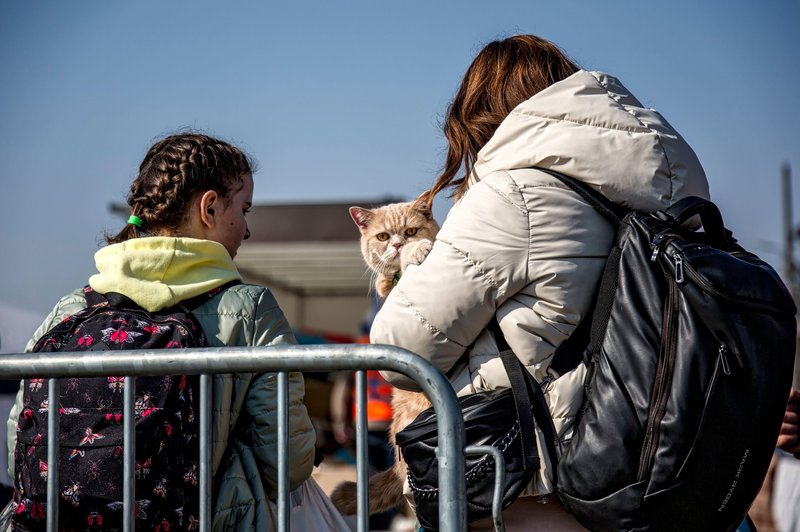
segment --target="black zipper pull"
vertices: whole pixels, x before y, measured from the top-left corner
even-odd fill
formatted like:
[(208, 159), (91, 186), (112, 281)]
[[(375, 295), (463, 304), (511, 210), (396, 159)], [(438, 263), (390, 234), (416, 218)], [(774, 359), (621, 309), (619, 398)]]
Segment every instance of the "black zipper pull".
[(725, 375), (731, 375), (731, 370), (730, 365), (728, 359), (726, 355), (727, 351), (727, 347), (723, 344), (720, 344), (718, 351), (721, 365), (723, 371)]
[(661, 245), (665, 237), (662, 234), (655, 237), (652, 244), (653, 250), (650, 259), (651, 262), (655, 262), (657, 259), (661, 249)]
[(678, 284), (684, 283), (684, 268), (683, 259), (680, 254), (676, 253), (674, 256), (675, 274), (675, 279)]

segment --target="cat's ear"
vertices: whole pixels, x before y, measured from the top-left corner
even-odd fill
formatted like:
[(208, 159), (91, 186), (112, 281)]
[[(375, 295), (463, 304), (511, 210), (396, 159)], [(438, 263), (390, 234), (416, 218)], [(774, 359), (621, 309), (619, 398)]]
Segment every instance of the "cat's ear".
[(421, 214), (428, 220), (432, 220), (433, 218), (432, 210), (430, 206), (428, 201), (428, 197), (427, 193), (424, 193), (412, 202), (412, 207)]
[(359, 230), (363, 233), (366, 229), (374, 213), (371, 210), (356, 206), (349, 207), (350, 216), (359, 228)]

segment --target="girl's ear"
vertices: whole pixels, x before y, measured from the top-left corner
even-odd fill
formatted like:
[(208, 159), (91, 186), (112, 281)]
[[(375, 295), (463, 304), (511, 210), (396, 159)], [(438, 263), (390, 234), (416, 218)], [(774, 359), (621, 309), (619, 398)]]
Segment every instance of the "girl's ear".
[(199, 204), (199, 213), (201, 222), (204, 227), (211, 229), (215, 227), (215, 210), (219, 207), (220, 197), (216, 191), (210, 190), (202, 194)]

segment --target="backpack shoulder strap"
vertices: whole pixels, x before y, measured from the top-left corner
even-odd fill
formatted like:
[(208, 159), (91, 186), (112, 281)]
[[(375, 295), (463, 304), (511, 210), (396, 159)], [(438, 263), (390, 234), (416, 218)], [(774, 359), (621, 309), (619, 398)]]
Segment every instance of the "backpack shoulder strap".
[[(588, 362), (586, 348), (597, 335), (596, 326), (591, 325), (595, 320), (598, 299), (604, 298), (603, 294), (607, 291), (603, 288), (609, 283), (601, 281), (601, 290), (593, 298), (590, 308), (571, 335), (556, 348), (550, 368), (561, 376), (575, 368), (583, 361)], [(623, 220), (632, 210), (610, 200), (602, 194), (583, 182), (554, 170), (538, 167), (534, 168), (553, 176), (576, 193), (594, 208), (609, 221), (614, 229), (618, 230)]]
[(86, 285), (83, 289), (85, 299), (88, 307), (95, 307), (109, 304), (109, 300), (102, 294), (93, 290), (90, 285)]
[[(100, 294), (87, 285), (84, 289), (84, 293), (88, 307), (93, 307), (107, 305), (117, 308), (140, 309), (141, 307), (128, 297), (122, 294), (114, 292), (109, 292), (105, 294)], [(212, 289), (204, 293), (182, 301), (177, 304), (173, 308), (177, 307), (185, 310), (192, 311), (207, 301), (228, 288), (235, 285), (242, 284), (240, 280), (234, 280)]]
[(229, 288), (243, 283), (239, 280), (234, 280), (226, 283), (207, 292), (180, 302), (177, 306), (182, 307), (190, 311), (195, 309), (207, 301)]
[(586, 361), (585, 356), (585, 350), (589, 343), (593, 317), (596, 304), (596, 297), (589, 311), (581, 320), (575, 329), (556, 349), (554, 353), (550, 368), (560, 376), (576, 368), (582, 361)]

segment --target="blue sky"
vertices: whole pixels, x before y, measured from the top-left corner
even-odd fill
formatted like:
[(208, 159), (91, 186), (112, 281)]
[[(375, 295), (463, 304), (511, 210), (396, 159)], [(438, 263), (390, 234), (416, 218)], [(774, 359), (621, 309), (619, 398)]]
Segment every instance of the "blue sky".
[[(781, 230), (780, 166), (787, 161), (800, 174), (800, 3), (787, 1), (665, 2), (619, 1), (376, 1), (324, 2), (88, 1), (0, 3), (0, 250), (0, 303), (45, 314), (62, 294), (84, 283), (93, 270), (93, 255), (106, 229), (116, 231), (121, 223), (108, 212), (109, 202), (122, 202), (140, 160), (155, 138), (185, 127), (201, 129), (240, 145), (259, 161), (255, 195), (256, 202), (353, 200), (397, 195), (411, 198), (430, 184), (441, 164), (444, 142), (438, 125), (466, 67), (483, 43), (516, 33), (535, 33), (559, 43), (583, 68), (606, 71), (620, 78), (645, 105), (658, 109), (694, 147), (709, 177), (713, 197), (722, 209), (728, 225), (743, 244), (780, 268)], [(445, 217), (446, 201), (437, 203), (437, 219)]]

